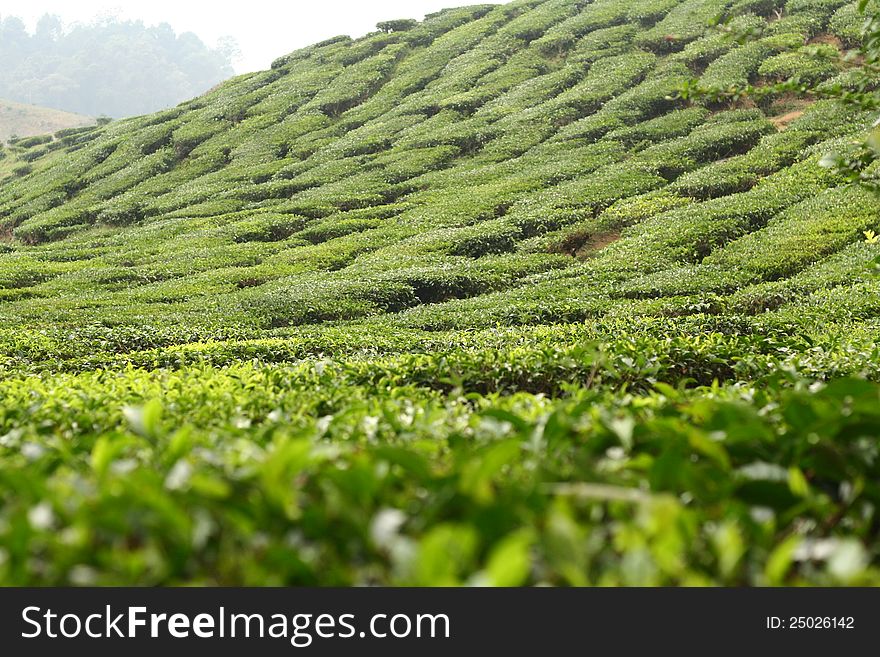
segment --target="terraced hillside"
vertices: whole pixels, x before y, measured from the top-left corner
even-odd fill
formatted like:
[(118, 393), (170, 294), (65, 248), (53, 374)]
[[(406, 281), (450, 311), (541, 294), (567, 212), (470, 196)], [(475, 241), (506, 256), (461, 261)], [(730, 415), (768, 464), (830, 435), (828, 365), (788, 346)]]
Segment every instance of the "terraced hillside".
[[(839, 0), (521, 0), (440, 12), (417, 24), (394, 22), (359, 40), (339, 37), (280, 58), (269, 71), (240, 77), (171, 110), (7, 148), (0, 188), (0, 582), (20, 584), (735, 584), (879, 584), (880, 404), (880, 279), (871, 268), (880, 251), (869, 231), (880, 231), (879, 199), (817, 164), (824, 153), (845, 148), (877, 118), (833, 101), (784, 95), (734, 101), (682, 100), (678, 90), (695, 77), (706, 87), (770, 83), (794, 76), (820, 84), (849, 85), (860, 60), (839, 58), (860, 39), (856, 3)], [(752, 38), (740, 41), (709, 25), (725, 18)]]

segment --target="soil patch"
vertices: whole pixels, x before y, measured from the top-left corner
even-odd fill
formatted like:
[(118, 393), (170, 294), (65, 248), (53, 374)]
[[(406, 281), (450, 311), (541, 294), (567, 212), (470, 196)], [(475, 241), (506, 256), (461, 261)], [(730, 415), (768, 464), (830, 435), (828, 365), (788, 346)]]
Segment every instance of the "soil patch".
[(592, 236), (587, 240), (576, 250), (574, 254), (576, 258), (585, 259), (593, 256), (598, 252), (621, 238), (621, 231), (610, 231)]

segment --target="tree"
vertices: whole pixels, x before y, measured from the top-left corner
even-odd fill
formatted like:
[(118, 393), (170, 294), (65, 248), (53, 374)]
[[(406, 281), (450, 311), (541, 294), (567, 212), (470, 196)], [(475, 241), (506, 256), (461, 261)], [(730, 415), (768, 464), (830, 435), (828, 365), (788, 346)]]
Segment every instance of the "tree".
[(229, 59), (235, 54), (235, 45), (227, 39), (214, 49), (209, 48), (193, 33), (176, 34), (170, 25), (146, 26), (141, 21), (125, 21), (111, 15), (105, 15), (91, 24), (78, 24), (66, 29), (58, 17), (46, 15), (38, 23), (35, 34), (29, 34), (20, 18), (5, 16), (0, 24), (0, 97), (21, 102), (46, 106), (93, 116), (104, 115), (120, 117), (146, 113), (171, 106), (202, 93), (234, 73)]
[(36, 40), (43, 46), (50, 44), (56, 41), (62, 36), (63, 30), (63, 25), (59, 17), (54, 15), (46, 14), (39, 19), (36, 28)]
[(392, 32), (408, 31), (414, 28), (418, 25), (418, 21), (411, 19), (398, 19), (378, 23), (376, 26), (379, 31), (391, 33)]

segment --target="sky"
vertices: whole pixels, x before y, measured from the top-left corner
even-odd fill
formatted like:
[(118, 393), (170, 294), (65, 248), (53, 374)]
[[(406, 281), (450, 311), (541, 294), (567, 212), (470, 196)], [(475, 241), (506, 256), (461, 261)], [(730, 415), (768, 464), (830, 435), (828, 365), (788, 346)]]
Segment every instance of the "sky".
[(449, 7), (491, 3), (491, 0), (248, 0), (233, 2), (194, 0), (141, 0), (125, 3), (101, 0), (4, 0), (0, 14), (19, 16), (33, 30), (39, 17), (46, 13), (57, 14), (66, 23), (91, 21), (101, 16), (114, 15), (125, 19), (142, 20), (149, 25), (168, 22), (176, 32), (194, 32), (210, 47), (216, 46), (219, 38), (231, 35), (237, 42), (242, 55), (233, 63), (237, 74), (267, 69), (275, 58), (297, 49), (340, 34), (359, 37), (373, 30), (378, 21), (402, 18), (422, 18), (425, 14)]

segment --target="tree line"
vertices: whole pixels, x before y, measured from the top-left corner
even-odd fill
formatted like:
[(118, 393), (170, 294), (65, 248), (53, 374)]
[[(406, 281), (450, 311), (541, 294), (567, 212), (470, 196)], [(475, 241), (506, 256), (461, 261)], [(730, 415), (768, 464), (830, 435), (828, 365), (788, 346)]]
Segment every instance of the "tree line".
[(235, 53), (235, 44), (230, 40), (223, 41), (215, 48), (210, 48), (191, 32), (177, 34), (168, 23), (148, 27), (142, 22), (106, 17), (87, 24), (65, 25), (58, 16), (44, 15), (31, 33), (20, 18), (13, 16), (0, 16), (0, 98), (94, 116), (122, 117), (147, 113), (171, 106), (201, 93), (233, 74), (231, 60)]

